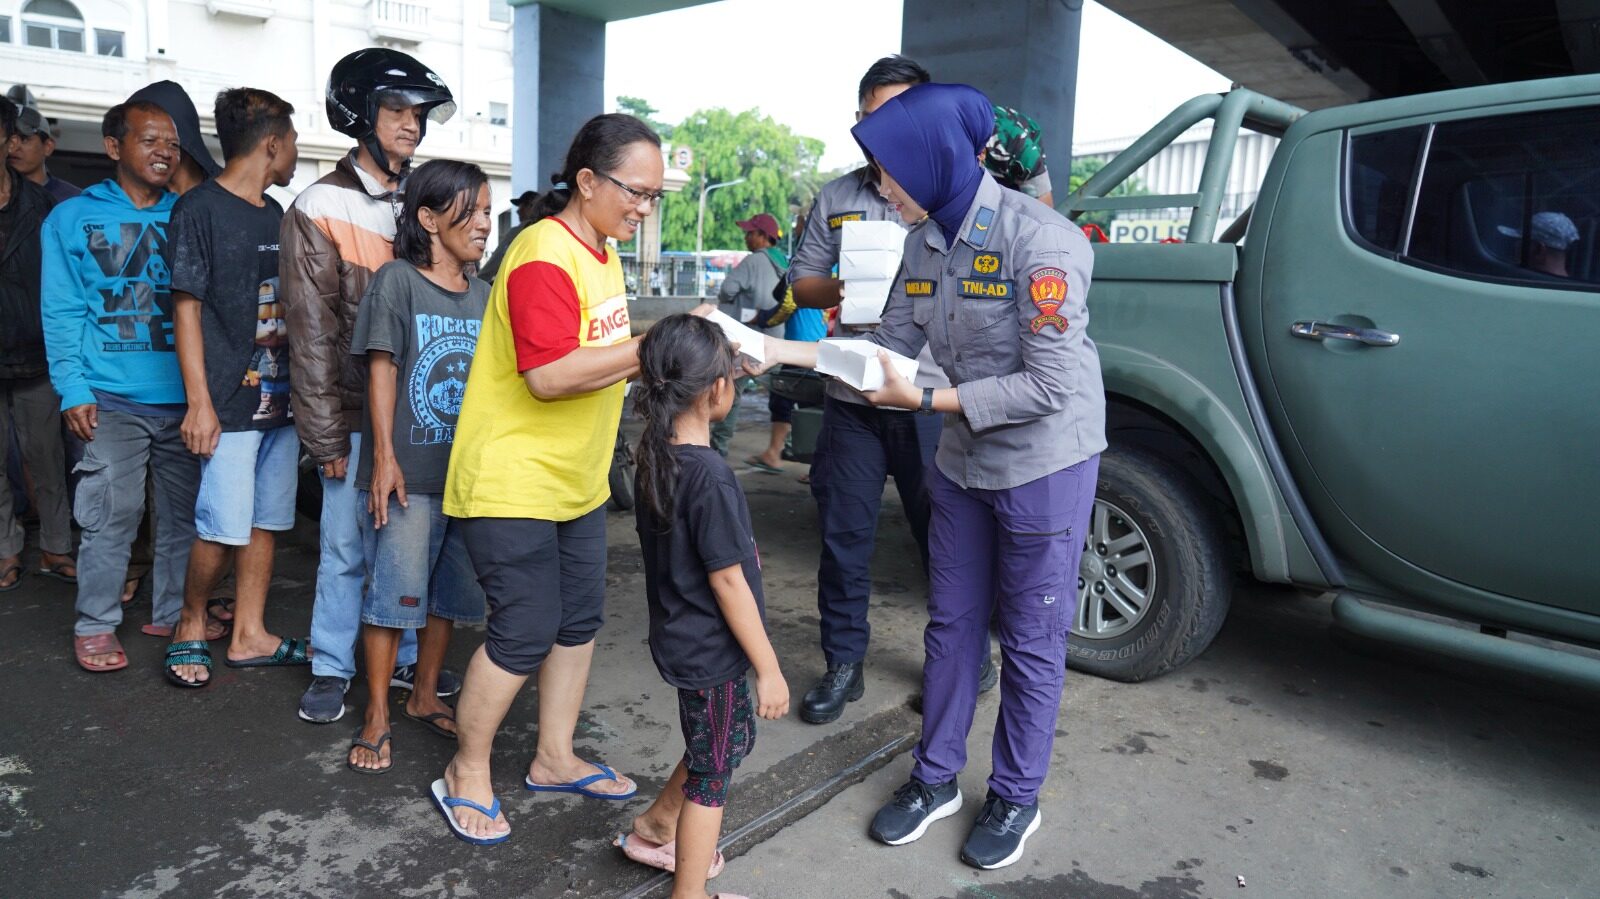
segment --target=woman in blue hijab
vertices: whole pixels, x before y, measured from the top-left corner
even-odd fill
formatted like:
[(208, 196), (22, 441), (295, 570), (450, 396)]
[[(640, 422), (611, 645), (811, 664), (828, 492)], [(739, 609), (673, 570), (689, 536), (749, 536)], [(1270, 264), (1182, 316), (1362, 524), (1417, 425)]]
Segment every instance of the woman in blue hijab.
[[(1104, 398), (1097, 351), (1085, 333), (1092, 253), (1081, 231), (1043, 204), (997, 184), (978, 160), (993, 127), (993, 107), (980, 91), (964, 85), (930, 84), (913, 87), (859, 122), (852, 132), (876, 168), (882, 192), (909, 224), (902, 265), (873, 343), (912, 358), (927, 344), (954, 387), (918, 390), (884, 360), (885, 384), (864, 396), (876, 405), (945, 414), (945, 427), (928, 481), (931, 503), (929, 624), (925, 632), (923, 727), (910, 778), (875, 816), (869, 832), (878, 841), (897, 846), (918, 839), (932, 822), (961, 810), (957, 775), (963, 769), (990, 617), (998, 622), (1003, 684), (986, 799), (961, 853), (962, 861), (985, 870), (1015, 863), (1042, 820), (1037, 800), (1048, 769), (1063, 683), (1067, 632), (1078, 596), (1077, 569), (1095, 490), (1100, 451), (1104, 450)], [(815, 366), (815, 345), (768, 339), (765, 362)]]

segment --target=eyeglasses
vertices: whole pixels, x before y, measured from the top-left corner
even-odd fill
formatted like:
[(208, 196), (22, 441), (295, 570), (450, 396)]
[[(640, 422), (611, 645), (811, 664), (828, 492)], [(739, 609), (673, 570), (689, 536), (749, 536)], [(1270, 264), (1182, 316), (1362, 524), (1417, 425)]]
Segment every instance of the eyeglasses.
[(651, 192), (638, 190), (627, 185), (610, 175), (602, 172), (598, 174), (625, 192), (636, 205), (643, 205), (648, 204), (658, 209), (666, 192), (661, 191)]

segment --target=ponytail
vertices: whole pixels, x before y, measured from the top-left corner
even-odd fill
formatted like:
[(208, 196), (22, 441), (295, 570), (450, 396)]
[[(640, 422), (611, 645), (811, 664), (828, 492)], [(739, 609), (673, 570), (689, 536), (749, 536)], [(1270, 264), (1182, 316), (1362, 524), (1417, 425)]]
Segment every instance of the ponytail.
[(637, 142), (647, 142), (659, 148), (661, 139), (647, 124), (630, 115), (614, 113), (594, 116), (579, 129), (567, 153), (562, 171), (550, 175), (552, 188), (539, 197), (530, 223), (559, 213), (569, 204), (576, 189), (578, 172), (586, 168), (597, 173), (608, 173), (622, 164), (628, 147)]
[(687, 314), (676, 314), (658, 321), (641, 340), (639, 348), (640, 375), (634, 385), (634, 412), (646, 422), (637, 452), (639, 494), (667, 530), (673, 521), (679, 465), (672, 446), (675, 420), (720, 380), (732, 376), (736, 354), (721, 329), (704, 318)]

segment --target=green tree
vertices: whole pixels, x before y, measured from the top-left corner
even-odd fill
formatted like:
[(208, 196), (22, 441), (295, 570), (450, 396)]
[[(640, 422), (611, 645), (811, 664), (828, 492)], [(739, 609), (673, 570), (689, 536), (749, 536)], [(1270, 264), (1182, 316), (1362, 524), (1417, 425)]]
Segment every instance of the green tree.
[(634, 116), (643, 121), (659, 134), (665, 140), (670, 140), (674, 129), (671, 125), (661, 122), (653, 117), (660, 111), (643, 98), (621, 95), (616, 98), (617, 111)]
[(717, 190), (707, 197), (704, 244), (707, 249), (743, 248), (743, 237), (735, 222), (765, 211), (775, 216), (787, 231), (792, 212), (810, 202), (819, 187), (818, 164), (825, 145), (818, 139), (801, 136), (756, 109), (734, 112), (719, 107), (695, 112), (672, 130), (674, 147), (691, 147), (694, 162), (687, 173), (691, 180), (680, 193), (669, 195), (663, 204), (662, 239), (663, 249), (694, 251), (698, 202), (703, 185), (745, 178), (743, 183)]
[[(1108, 160), (1097, 157), (1085, 157), (1072, 160), (1067, 193), (1074, 192), (1104, 167)], [(1117, 213), (1109, 210), (1099, 210), (1080, 213), (1075, 220), (1079, 225), (1095, 224), (1109, 232), (1111, 222), (1117, 217)], [(1105, 196), (1114, 197), (1144, 195), (1150, 193), (1137, 177), (1130, 176)]]

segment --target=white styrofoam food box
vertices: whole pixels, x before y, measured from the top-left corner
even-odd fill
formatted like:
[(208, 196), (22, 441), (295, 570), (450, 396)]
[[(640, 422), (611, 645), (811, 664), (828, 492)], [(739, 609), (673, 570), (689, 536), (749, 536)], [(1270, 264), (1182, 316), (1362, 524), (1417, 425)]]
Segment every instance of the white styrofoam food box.
[(845, 281), (843, 299), (840, 309), (840, 321), (847, 325), (871, 325), (879, 323), (881, 315), (894, 281), (892, 278), (882, 279)]
[(909, 381), (915, 379), (918, 367), (917, 361), (881, 347), (867, 340), (829, 338), (818, 343), (816, 371), (838, 378), (857, 390), (866, 391), (876, 390), (883, 386), (883, 370), (878, 358), (879, 351), (887, 353), (894, 368)]
[(907, 230), (898, 223), (891, 221), (850, 221), (844, 223), (841, 238), (841, 251), (870, 250), (880, 250), (893, 251), (898, 254), (903, 251)]
[(729, 340), (739, 345), (738, 352), (751, 358), (757, 362), (764, 362), (764, 335), (718, 310), (710, 313), (706, 318), (720, 327)]
[(864, 279), (885, 279), (894, 277), (900, 265), (901, 253), (897, 251), (881, 250), (842, 250), (839, 265), (839, 277), (845, 281)]

